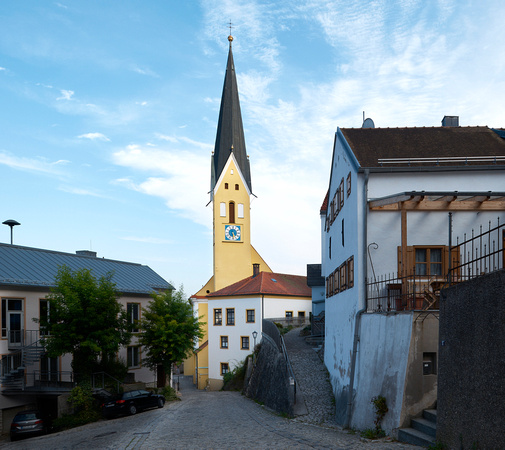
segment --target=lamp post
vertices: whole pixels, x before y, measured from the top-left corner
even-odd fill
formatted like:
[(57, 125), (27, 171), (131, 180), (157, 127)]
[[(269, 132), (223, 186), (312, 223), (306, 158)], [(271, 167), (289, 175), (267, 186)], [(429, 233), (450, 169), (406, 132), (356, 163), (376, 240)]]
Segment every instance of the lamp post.
[(11, 219), (10, 219), (3, 222), (4, 225), (8, 225), (10, 227), (11, 233), (11, 246), (13, 243), (13, 227), (21, 224), (15, 220)]
[(257, 347), (256, 346), (256, 340), (258, 333), (257, 331), (253, 331), (252, 334), (254, 341), (254, 346), (253, 348)]

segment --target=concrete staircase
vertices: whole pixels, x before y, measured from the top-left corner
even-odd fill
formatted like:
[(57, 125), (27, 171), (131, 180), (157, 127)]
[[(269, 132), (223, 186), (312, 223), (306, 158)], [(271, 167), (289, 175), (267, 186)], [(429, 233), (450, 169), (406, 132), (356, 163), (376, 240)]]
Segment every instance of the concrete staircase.
[(428, 410), (424, 410), (422, 416), (411, 420), (411, 428), (403, 428), (398, 431), (398, 440), (405, 443), (419, 446), (428, 447), (435, 444), (436, 440), (436, 429), (437, 409), (432, 409)]

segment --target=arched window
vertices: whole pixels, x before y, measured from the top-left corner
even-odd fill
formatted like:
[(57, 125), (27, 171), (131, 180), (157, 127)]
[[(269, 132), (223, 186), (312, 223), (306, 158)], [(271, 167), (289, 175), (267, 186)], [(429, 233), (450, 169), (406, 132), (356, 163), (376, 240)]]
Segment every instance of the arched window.
[(228, 189), (228, 183), (225, 183), (225, 189)]
[(239, 190), (239, 184), (235, 184), (235, 190)]
[(230, 202), (229, 205), (229, 223), (235, 223), (235, 204), (234, 202)]

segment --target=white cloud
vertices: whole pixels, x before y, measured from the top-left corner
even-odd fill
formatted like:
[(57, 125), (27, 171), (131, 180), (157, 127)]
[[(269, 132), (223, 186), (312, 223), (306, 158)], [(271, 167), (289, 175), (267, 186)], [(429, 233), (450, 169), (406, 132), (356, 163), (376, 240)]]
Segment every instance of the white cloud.
[(122, 240), (144, 243), (161, 245), (166, 244), (172, 244), (175, 242), (174, 241), (166, 239), (151, 237), (141, 237), (129, 236), (120, 237), (121, 241)]
[(5, 152), (0, 152), (0, 163), (13, 169), (34, 172), (49, 174), (62, 174), (58, 166), (66, 165), (70, 162), (66, 160), (60, 160), (49, 162), (43, 159), (39, 159), (13, 156)]
[(62, 93), (61, 97), (59, 97), (55, 100), (71, 100), (71, 99), (75, 92), (71, 90), (60, 90), (61, 95)]
[(93, 133), (89, 133), (83, 134), (78, 136), (79, 139), (102, 140), (101, 141), (109, 142), (111, 140), (104, 135), (104, 134), (96, 132)]
[(109, 197), (97, 192), (91, 190), (80, 188), (68, 186), (60, 186), (59, 189), (60, 190), (67, 193), (78, 195), (86, 196), (90, 196), (100, 198), (109, 198)]
[(134, 64), (131, 68), (132, 71), (138, 73), (142, 75), (145, 75), (157, 78), (159, 78), (159, 75), (153, 71), (147, 68), (141, 68), (135, 65)]
[[(123, 149), (116, 151), (113, 155), (113, 162), (118, 165), (130, 168), (137, 173), (146, 172), (151, 176), (137, 181), (130, 177), (116, 179), (115, 183), (145, 194), (162, 198), (167, 206), (181, 216), (206, 226), (211, 226), (210, 210), (204, 208), (210, 198), (205, 194), (209, 191), (210, 164), (208, 155), (202, 156), (200, 151), (181, 150), (177, 148), (169, 148), (163, 149), (137, 145), (130, 145)], [(182, 142), (192, 142), (195, 147), (205, 145), (181, 137)]]

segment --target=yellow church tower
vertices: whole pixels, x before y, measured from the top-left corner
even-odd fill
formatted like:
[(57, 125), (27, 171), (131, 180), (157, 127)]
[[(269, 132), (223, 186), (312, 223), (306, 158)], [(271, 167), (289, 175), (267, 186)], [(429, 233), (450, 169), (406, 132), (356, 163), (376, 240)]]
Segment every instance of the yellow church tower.
[(209, 348), (208, 336), (209, 324), (211, 319), (207, 296), (212, 293), (248, 277), (255, 273), (272, 271), (251, 244), (250, 200), (252, 192), (250, 165), (246, 150), (239, 98), (232, 48), (233, 38), (230, 34), (228, 58), (220, 108), (215, 145), (211, 161), (211, 189), (210, 193), (213, 212), (213, 274), (209, 281), (195, 294), (191, 297), (195, 312), (204, 324), (204, 336), (198, 345), (194, 355), (185, 361), (185, 374), (194, 375), (194, 381), (200, 389), (205, 388), (208, 382)]
[(207, 295), (252, 275), (254, 266), (259, 271), (271, 272), (270, 268), (251, 245), (250, 199), (252, 192), (250, 165), (246, 150), (237, 83), (232, 51), (233, 36), (229, 36), (229, 52), (220, 109), (215, 145), (211, 163), (211, 199), (213, 210), (213, 276), (209, 281), (196, 295)]

